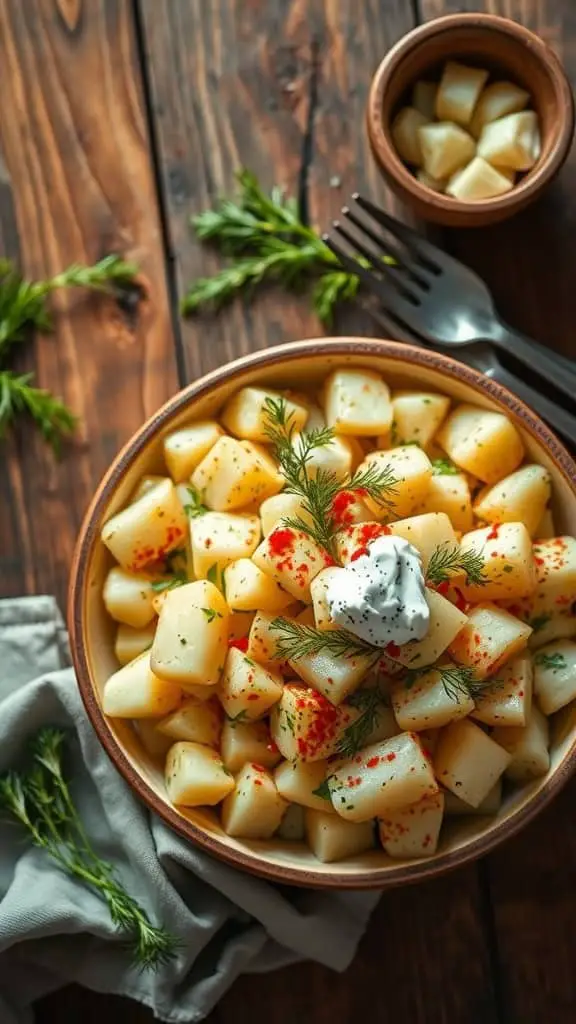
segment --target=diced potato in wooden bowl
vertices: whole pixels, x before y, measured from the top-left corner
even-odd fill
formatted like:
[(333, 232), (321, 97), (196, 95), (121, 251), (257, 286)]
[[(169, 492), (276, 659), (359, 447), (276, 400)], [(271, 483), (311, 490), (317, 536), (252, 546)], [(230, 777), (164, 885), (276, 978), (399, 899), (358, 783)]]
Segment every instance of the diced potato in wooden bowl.
[[(552, 795), (576, 754), (576, 499), (568, 455), (527, 409), (519, 414), (504, 391), (488, 399), (476, 373), (444, 357), (390, 343), (343, 339), (304, 343), (252, 357), (181, 394), (135, 442), (129, 462), (118, 462), (99, 495), (81, 539), (72, 596), (72, 642), (82, 692), (95, 727), (120, 769), (148, 803), (175, 828), (213, 853), (257, 873), (302, 884), (368, 887), (413, 879), (467, 860), (512, 832)], [(471, 102), (473, 84), (454, 78), (449, 99), (462, 119)], [(335, 462), (321, 470), (323, 452), (337, 440), (354, 453), (344, 473)], [(418, 102), (430, 103), (431, 90), (419, 88)]]

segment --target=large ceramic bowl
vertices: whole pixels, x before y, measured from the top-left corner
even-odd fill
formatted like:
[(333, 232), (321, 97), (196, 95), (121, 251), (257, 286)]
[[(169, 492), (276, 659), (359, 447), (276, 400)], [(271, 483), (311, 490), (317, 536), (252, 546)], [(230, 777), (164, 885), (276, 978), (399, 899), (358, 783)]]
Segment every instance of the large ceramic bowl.
[(473, 817), (447, 820), (437, 854), (429, 859), (414, 861), (391, 860), (382, 850), (334, 864), (321, 864), (304, 845), (278, 840), (263, 842), (231, 838), (224, 833), (214, 813), (201, 809), (177, 809), (168, 802), (161, 772), (145, 752), (129, 722), (104, 718), (101, 703), (105, 680), (117, 666), (113, 651), (113, 625), (106, 615), (101, 595), (104, 578), (111, 560), (99, 537), (102, 524), (126, 503), (140, 476), (162, 468), (161, 447), (163, 435), (191, 420), (216, 415), (228, 397), (241, 386), (258, 383), (277, 386), (319, 383), (332, 368), (352, 364), (378, 370), (392, 386), (434, 388), (455, 398), (506, 412), (520, 429), (530, 456), (550, 469), (554, 482), (555, 519), (561, 531), (576, 533), (576, 466), (564, 448), (533, 412), (502, 387), (448, 357), (395, 342), (352, 338), (310, 340), (263, 351), (222, 367), (179, 392), (142, 427), (119, 454), (101, 484), (88, 511), (77, 546), (70, 585), (69, 616), (72, 650), (80, 688), (89, 717), (108, 755), (139, 797), (173, 829), (211, 854), (243, 869), (284, 883), (322, 887), (377, 888), (413, 882), (446, 871), (488, 852), (534, 817), (563, 785), (576, 765), (576, 708), (567, 708), (553, 719), (551, 768), (547, 776), (514, 791), (505, 800), (496, 817)]

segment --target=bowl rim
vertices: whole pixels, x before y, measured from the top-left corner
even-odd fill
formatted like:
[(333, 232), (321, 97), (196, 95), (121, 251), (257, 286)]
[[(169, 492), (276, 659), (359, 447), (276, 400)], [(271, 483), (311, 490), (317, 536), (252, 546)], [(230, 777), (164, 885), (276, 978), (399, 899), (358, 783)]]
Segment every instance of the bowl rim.
[[(416, 27), (400, 39), (388, 52), (376, 70), (370, 87), (366, 110), (367, 129), (372, 150), (382, 171), (393, 179), (399, 187), (421, 204), (427, 204), (444, 213), (461, 214), (467, 217), (510, 210), (516, 206), (524, 206), (559, 172), (571, 147), (575, 124), (575, 109), (573, 93), (560, 60), (547, 43), (523, 25), (510, 19), (490, 14), (469, 12), (445, 15)], [(409, 170), (400, 158), (385, 129), (382, 116), (383, 98), (393, 76), (408, 54), (434, 37), (465, 26), (482, 28), (502, 33), (529, 48), (547, 71), (553, 82), (559, 100), (558, 133), (546, 157), (510, 191), (502, 195), (472, 202), (467, 202), (436, 192), (420, 182)]]
[(99, 519), (124, 472), (152, 439), (181, 411), (222, 383), (229, 382), (247, 370), (321, 356), (384, 356), (394, 362), (430, 368), (457, 382), (463, 382), (491, 399), (538, 443), (544, 445), (576, 498), (576, 464), (563, 444), (529, 407), (504, 387), (476, 370), (444, 354), (391, 340), (350, 337), (308, 339), (257, 351), (233, 361), (203, 376), (175, 394), (141, 426), (119, 452), (103, 478), (85, 515), (75, 548), (70, 576), (67, 613), (72, 655), (78, 685), (87, 714), (102, 746), (117, 769), (140, 799), (179, 835), (232, 866), (273, 881), (305, 887), (348, 889), (381, 889), (422, 881), (445, 873), (479, 858), (516, 833), (536, 816), (559, 791), (576, 768), (576, 737), (560, 763), (535, 796), (508, 818), (468, 843), (463, 850), (436, 854), (432, 858), (394, 867), (341, 873), (336, 862), (332, 873), (268, 863), (250, 852), (226, 847), (222, 841), (182, 816), (159, 796), (131, 764), (110, 729), (97, 701), (92, 683), (84, 627), (84, 602), (88, 590), (87, 573), (93, 547), (99, 540)]

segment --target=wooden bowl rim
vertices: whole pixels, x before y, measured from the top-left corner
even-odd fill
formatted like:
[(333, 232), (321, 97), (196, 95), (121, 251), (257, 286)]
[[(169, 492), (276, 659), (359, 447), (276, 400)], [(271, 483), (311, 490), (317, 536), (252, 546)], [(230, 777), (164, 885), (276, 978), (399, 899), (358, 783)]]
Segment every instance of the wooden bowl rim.
[[(462, 13), (443, 16), (415, 28), (397, 42), (386, 54), (376, 71), (371, 84), (366, 109), (367, 130), (374, 154), (383, 171), (391, 176), (404, 191), (420, 204), (426, 204), (434, 209), (455, 215), (459, 213), (468, 218), (503, 211), (509, 212), (515, 208), (524, 206), (558, 173), (568, 154), (574, 133), (575, 117), (574, 97), (563, 66), (554, 51), (539, 37), (524, 26), (510, 19), (490, 14)], [(448, 33), (454, 29), (474, 26), (502, 33), (528, 47), (546, 70), (553, 83), (557, 98), (557, 133), (549, 152), (536, 168), (504, 195), (473, 202), (466, 202), (436, 192), (419, 182), (403, 163), (384, 130), (382, 114), (384, 95), (396, 70), (407, 55), (436, 36)]]
[(321, 356), (365, 356), (382, 355), (398, 363), (431, 368), (490, 397), (540, 444), (545, 446), (576, 498), (576, 464), (560, 441), (535, 413), (507, 389), (475, 370), (446, 355), (391, 340), (351, 337), (309, 339), (258, 351), (227, 364), (192, 383), (172, 397), (138, 430), (117, 455), (98, 488), (84, 519), (73, 556), (68, 597), (68, 623), (72, 654), (79, 688), (89, 718), (104, 749), (118, 770), (144, 803), (180, 835), (228, 864), (273, 881), (306, 887), (348, 889), (377, 889), (413, 883), (435, 877), (484, 855), (525, 826), (543, 809), (566, 782), (576, 766), (576, 739), (543, 787), (528, 803), (459, 851), (437, 854), (433, 858), (399, 866), (342, 875), (335, 864), (333, 872), (327, 874), (309, 869), (267, 863), (251, 853), (229, 848), (216, 836), (211, 835), (181, 816), (168, 803), (161, 799), (132, 766), (110, 730), (97, 702), (92, 684), (83, 625), (88, 567), (93, 546), (99, 541), (99, 519), (120, 479), (136, 457), (176, 414), (190, 405), (197, 398), (253, 368), (271, 366)]

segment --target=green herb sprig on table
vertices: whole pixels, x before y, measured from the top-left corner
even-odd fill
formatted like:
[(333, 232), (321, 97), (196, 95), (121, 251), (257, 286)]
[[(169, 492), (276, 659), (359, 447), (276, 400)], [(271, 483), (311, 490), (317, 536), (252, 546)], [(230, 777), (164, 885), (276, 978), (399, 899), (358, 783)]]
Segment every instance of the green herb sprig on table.
[(76, 878), (98, 893), (107, 904), (112, 921), (124, 937), (133, 955), (135, 964), (142, 969), (155, 969), (175, 958), (179, 945), (178, 940), (164, 928), (153, 925), (144, 909), (126, 891), (116, 876), (113, 865), (101, 858), (90, 842), (72, 799), (68, 783), (64, 777), (63, 760), (65, 733), (57, 728), (45, 728), (39, 732), (32, 744), (32, 767), (26, 772), (10, 771), (0, 778), (0, 808), (8, 813), (24, 827), (33, 844), (46, 852), (62, 871)]
[(355, 298), (360, 280), (343, 269), (338, 259), (324, 243), (317, 233), (303, 221), (296, 200), (285, 195), (281, 188), (274, 187), (268, 196), (252, 173), (244, 169), (237, 173), (238, 195), (233, 199), (221, 198), (214, 207), (194, 216), (191, 223), (199, 239), (217, 247), (223, 255), (230, 258), (230, 263), (213, 276), (199, 279), (192, 284), (182, 301), (181, 307), (183, 314), (191, 314), (203, 309), (217, 309), (238, 295), (264, 283), (277, 282), (291, 290), (301, 290), (312, 282), (312, 305), (320, 319), (330, 325), (337, 304)]
[(125, 284), (133, 278), (137, 271), (135, 264), (126, 262), (116, 255), (109, 255), (92, 266), (73, 264), (66, 270), (47, 280), (35, 282), (26, 281), (10, 260), (0, 260), (0, 440), (20, 416), (26, 415), (34, 422), (49, 445), (58, 453), (61, 439), (72, 432), (76, 423), (76, 417), (64, 403), (48, 391), (33, 386), (31, 374), (19, 374), (6, 367), (6, 357), (15, 346), (24, 341), (36, 330), (49, 331), (53, 328), (48, 303), (49, 297), (56, 290), (68, 287), (80, 287), (102, 291), (108, 290), (111, 286)]

